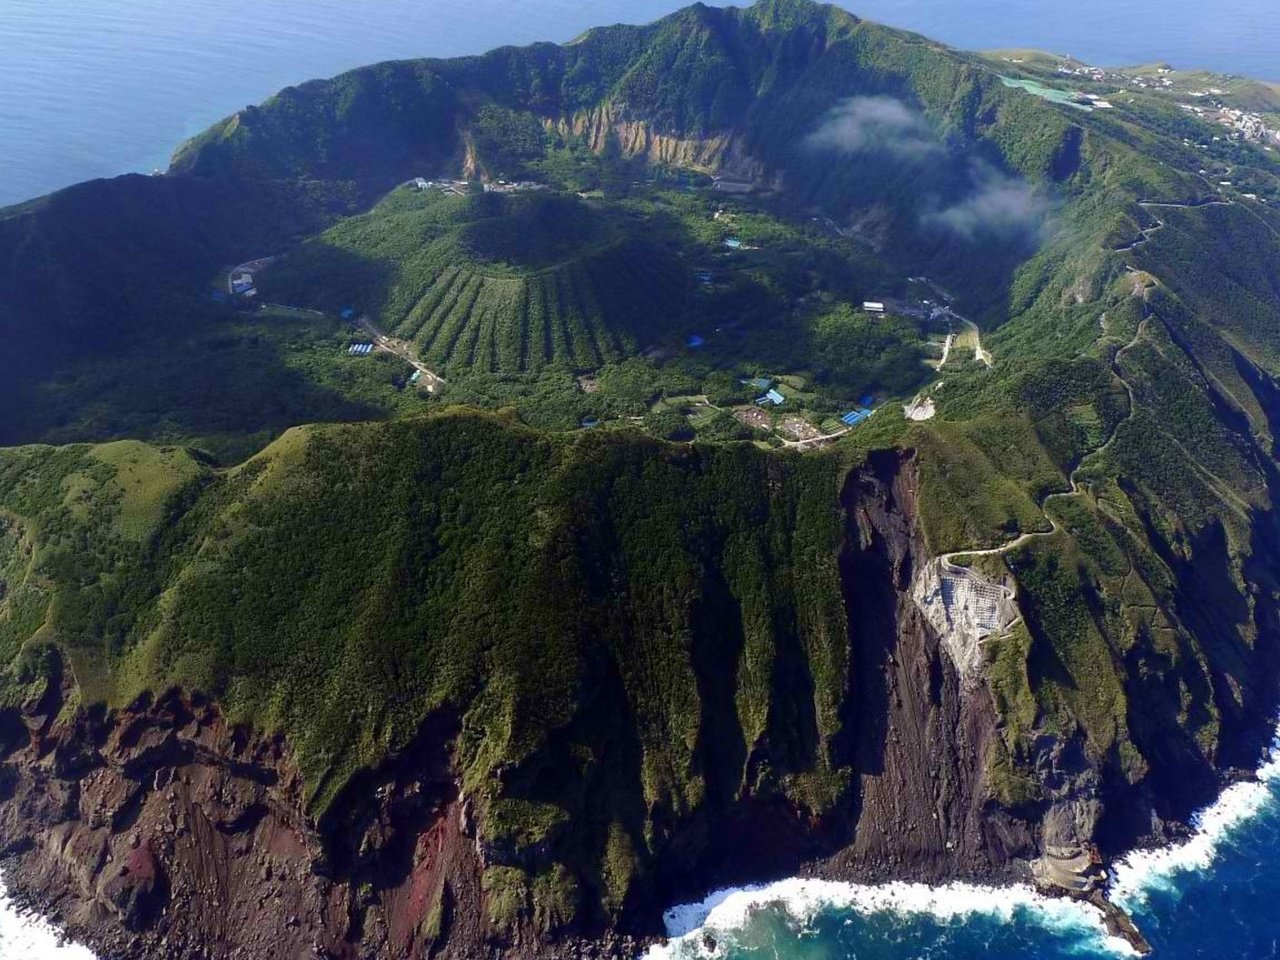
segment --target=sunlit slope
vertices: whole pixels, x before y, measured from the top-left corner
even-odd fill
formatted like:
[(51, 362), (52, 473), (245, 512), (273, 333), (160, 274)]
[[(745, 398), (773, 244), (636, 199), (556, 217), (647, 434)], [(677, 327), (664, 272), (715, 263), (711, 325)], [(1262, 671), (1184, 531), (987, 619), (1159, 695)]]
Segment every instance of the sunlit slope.
[(546, 194), (447, 196), (404, 188), (394, 194), (368, 214), (346, 221), (286, 257), (263, 277), (268, 296), (339, 311), (349, 308), (368, 316), (389, 333), (414, 343), (422, 359), (446, 370), (458, 367), (495, 373), (536, 371), (550, 364), (588, 369), (635, 353), (671, 327), (685, 310), (692, 279), (673, 251), (644, 237), (643, 224), (606, 205)]

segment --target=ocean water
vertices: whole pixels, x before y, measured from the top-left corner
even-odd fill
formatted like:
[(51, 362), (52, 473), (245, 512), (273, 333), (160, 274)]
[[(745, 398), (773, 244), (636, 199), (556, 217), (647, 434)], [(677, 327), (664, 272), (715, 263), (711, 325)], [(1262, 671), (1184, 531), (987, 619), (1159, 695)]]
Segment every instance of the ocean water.
[[(0, 206), (85, 179), (163, 167), (173, 146), (214, 121), (291, 83), (383, 59), (473, 53), (506, 43), (569, 39), (588, 26), (617, 21), (644, 22), (683, 5), (681, 0), (197, 0), (0, 0)], [(651, 952), (651, 960), (715, 955), (726, 960), (916, 960), (1106, 958), (1128, 954), (1127, 946), (1108, 937), (1097, 915), (1084, 907), (1037, 897), (1029, 891), (899, 885), (875, 888), (785, 880), (765, 888), (725, 893), (669, 913), (671, 944)], [(858, 14), (969, 48), (1035, 46), (1109, 65), (1164, 59), (1181, 68), (1202, 67), (1280, 81), (1279, 0), (868, 0), (844, 3)], [(1173, 850), (1133, 857), (1117, 871), (1116, 896), (1130, 908), (1161, 958), (1264, 958), (1280, 956), (1280, 771), (1269, 765), (1260, 784), (1234, 786), (1201, 819), (1201, 830), (1189, 844)], [(91, 960), (84, 947), (61, 944), (53, 927), (17, 910), (0, 883), (0, 960)]]
[[(592, 24), (648, 21), (684, 5), (682, 0), (163, 0), (0, 0), (0, 207), (82, 180), (165, 166), (173, 146), (213, 122), (292, 83), (384, 59), (476, 53), (502, 44), (568, 40)], [(1280, 81), (1280, 23), (1276, 0), (882, 0), (840, 0), (844, 6), (867, 18), (919, 31), (968, 49), (1034, 45), (1107, 65), (1166, 59), (1179, 66), (1235, 71)]]
[[(937, 888), (908, 884), (869, 886), (788, 879), (761, 887), (718, 892), (701, 903), (674, 907), (665, 917), (671, 942), (650, 950), (644, 960), (964, 960), (1101, 960), (1136, 955), (1127, 942), (1108, 935), (1099, 912), (1087, 905), (1039, 896), (1029, 888), (996, 889), (957, 884)], [(1115, 867), (1110, 888), (1111, 899), (1129, 911), (1161, 960), (1259, 960), (1280, 956), (1280, 866), (1280, 761), (1274, 747), (1272, 759), (1261, 768), (1258, 782), (1233, 785), (1194, 819), (1195, 834), (1181, 846), (1133, 854)]]
[[(675, 906), (664, 916), (670, 940), (637, 960), (1114, 960), (1137, 955), (1126, 942), (1108, 934), (1099, 912), (1089, 906), (1041, 896), (1027, 887), (997, 888), (959, 884), (937, 887), (902, 883), (873, 886), (793, 879), (771, 884), (718, 892), (699, 903)], [(1110, 889), (1112, 899), (1131, 913), (1160, 960), (1261, 960), (1280, 956), (1280, 790), (1280, 738), (1256, 782), (1233, 785), (1193, 820), (1194, 834), (1184, 844), (1155, 851), (1135, 853), (1114, 868)], [(79, 945), (61, 943), (56, 930), (41, 918), (18, 912), (0, 882), (0, 960), (94, 960), (92, 953)]]

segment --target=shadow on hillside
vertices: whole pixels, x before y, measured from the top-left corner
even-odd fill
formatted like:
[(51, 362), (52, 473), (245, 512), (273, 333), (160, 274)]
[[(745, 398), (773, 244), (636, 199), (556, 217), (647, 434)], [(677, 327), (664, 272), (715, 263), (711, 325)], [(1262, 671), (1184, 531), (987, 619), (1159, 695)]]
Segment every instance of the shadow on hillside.
[(94, 442), (128, 437), (158, 442), (189, 443), (203, 447), (224, 463), (234, 463), (264, 446), (287, 427), (314, 421), (350, 421), (383, 418), (387, 411), (374, 402), (359, 400), (313, 381), (304, 371), (289, 366), (280, 343), (226, 326), (193, 336), (158, 337), (130, 350), (61, 366), (50, 375), (7, 383), (2, 397), (7, 414), (0, 423), (0, 446), (37, 442), (53, 443)]

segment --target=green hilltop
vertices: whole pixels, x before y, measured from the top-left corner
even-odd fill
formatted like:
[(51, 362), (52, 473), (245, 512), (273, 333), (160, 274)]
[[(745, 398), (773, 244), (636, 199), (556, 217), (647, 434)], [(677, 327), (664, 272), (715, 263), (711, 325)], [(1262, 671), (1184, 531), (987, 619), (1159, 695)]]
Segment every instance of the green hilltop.
[[(803, 0), (764, 0), (747, 9), (691, 7), (649, 26), (596, 28), (576, 40), (455, 59), (382, 64), (287, 89), (183, 144), (165, 176), (89, 183), (0, 213), (0, 332), (7, 346), (0, 448), (0, 703), (14, 710), (71, 677), (81, 703), (121, 705), (176, 687), (213, 696), (236, 721), (285, 734), (301, 765), (313, 815), (340, 819), (360, 774), (405, 751), (433, 718), (456, 732), (455, 762), (490, 852), (491, 919), (505, 929), (536, 916), (542, 932), (629, 922), (626, 908), (677, 888), (708, 850), (713, 826), (755, 801), (807, 824), (853, 816), (861, 761), (849, 744), (861, 690), (854, 663), (869, 630), (851, 558), (889, 549), (857, 498), (905, 484), (901, 536), (932, 557), (946, 554), (1017, 586), (1020, 622), (983, 646), (984, 690), (999, 717), (995, 746), (982, 758), (989, 810), (1037, 824), (1051, 801), (1041, 767), (1046, 741), (1075, 744), (1106, 799), (1097, 841), (1121, 848), (1142, 828), (1123, 812), (1207, 797), (1219, 770), (1252, 762), (1250, 737), (1278, 694), (1276, 444), (1280, 407), (1280, 163), (1255, 143), (1211, 141), (1214, 128), (1155, 96), (1098, 109), (1034, 95), (1050, 68), (970, 55)], [(224, 293), (233, 266), (274, 256), (255, 277), (262, 308)], [(917, 394), (936, 408), (924, 421), (899, 412)], [(855, 427), (840, 418), (867, 403), (876, 412)], [(886, 573), (874, 582), (892, 598), (907, 588)]]

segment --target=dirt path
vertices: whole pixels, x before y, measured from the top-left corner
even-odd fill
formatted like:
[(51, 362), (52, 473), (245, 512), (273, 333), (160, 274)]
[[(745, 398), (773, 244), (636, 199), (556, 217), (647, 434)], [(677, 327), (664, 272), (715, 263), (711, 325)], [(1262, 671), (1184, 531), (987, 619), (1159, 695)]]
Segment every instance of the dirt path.
[[(976, 323), (958, 314), (948, 306), (943, 312), (952, 321), (961, 323), (965, 328), (964, 340), (972, 337), (975, 359), (989, 368), (993, 367), (994, 361), (992, 354), (983, 347), (981, 341), (981, 332)], [(960, 342), (961, 338), (952, 332), (944, 345), (944, 355), (938, 367), (940, 371), (949, 356), (953, 346), (961, 346)]]
[(420, 374), (428, 392), (434, 393), (438, 389), (446, 385), (446, 381), (419, 360), (413, 347), (405, 341), (389, 337), (373, 324), (366, 315), (359, 319), (359, 326), (366, 331), (374, 341), (376, 349), (397, 356), (411, 364)]
[[(1128, 413), (1116, 426), (1103, 444), (1082, 458), (1069, 476), (1070, 489), (1047, 495), (1040, 505), (1050, 525), (1050, 530), (1024, 533), (1003, 545), (991, 548), (954, 551), (939, 557), (946, 564), (951, 564), (955, 558), (1005, 555), (1038, 538), (1054, 536), (1061, 527), (1046, 508), (1051, 501), (1083, 494), (1078, 477), (1085, 465), (1106, 453), (1118, 438), (1121, 428), (1133, 419), (1138, 408), (1135, 391), (1122, 372), (1121, 364), (1125, 355), (1136, 347), (1148, 329), (1150, 317), (1144, 317), (1139, 323), (1132, 339), (1116, 352), (1110, 364), (1113, 373), (1125, 388), (1129, 403)], [(1187, 458), (1192, 469), (1233, 507), (1247, 514), (1249, 507), (1223, 480), (1202, 466), (1176, 438), (1167, 437)], [(1140, 201), (1138, 205), (1148, 208), (1174, 208), (1191, 209), (1207, 206), (1236, 206), (1232, 199), (1191, 203), (1152, 201)], [(1157, 220), (1156, 224), (1143, 230), (1140, 238), (1116, 252), (1135, 249), (1144, 244), (1167, 224), (1162, 220)], [(974, 353), (990, 367), (990, 354), (982, 349), (979, 340)], [(978, 335), (976, 325), (948, 309), (948, 315), (965, 323)], [(1280, 235), (1268, 222), (1258, 217), (1265, 227)], [(1255, 211), (1248, 211), (1256, 217)]]
[(941, 359), (939, 360), (935, 369), (940, 371), (945, 365), (949, 357), (955, 338), (954, 332), (948, 332), (947, 336), (944, 342)]
[(1102, 445), (1082, 458), (1080, 462), (1071, 472), (1069, 479), (1071, 489), (1047, 495), (1040, 505), (1045, 517), (1049, 521), (1050, 529), (1046, 531), (1035, 531), (1024, 533), (1003, 545), (991, 548), (954, 551), (940, 556), (944, 564), (951, 564), (956, 557), (976, 557), (1004, 555), (1017, 549), (1034, 539), (1053, 536), (1060, 531), (1060, 525), (1046, 509), (1050, 502), (1057, 499), (1080, 495), (1082, 491), (1077, 476), (1088, 462), (1105, 453), (1116, 440), (1123, 425), (1132, 420), (1136, 413), (1136, 398), (1133, 389), (1121, 372), (1121, 362), (1125, 354), (1136, 346), (1147, 330), (1148, 319), (1144, 318), (1139, 324), (1132, 339), (1117, 351), (1111, 362), (1112, 371), (1125, 388), (1129, 398), (1129, 409), (1124, 419), (1119, 422)]
[(849, 427), (837, 431), (831, 434), (819, 436), (797, 441), (781, 438), (785, 446), (789, 447), (802, 448), (809, 445), (821, 443), (834, 440), (844, 436), (850, 432), (853, 428)]
[[(1194, 209), (1210, 206), (1232, 206), (1236, 204), (1232, 199), (1224, 200), (1209, 200), (1192, 203), (1168, 201), (1138, 201), (1139, 206), (1150, 209)], [(1153, 226), (1141, 229), (1139, 238), (1126, 245), (1116, 248), (1114, 252), (1128, 252), (1145, 245), (1158, 232), (1166, 227), (1166, 221), (1157, 218), (1156, 222)], [(1271, 226), (1262, 221), (1267, 227)]]

